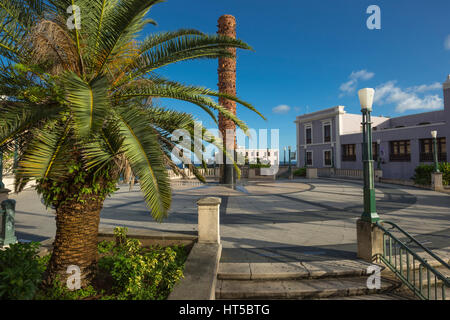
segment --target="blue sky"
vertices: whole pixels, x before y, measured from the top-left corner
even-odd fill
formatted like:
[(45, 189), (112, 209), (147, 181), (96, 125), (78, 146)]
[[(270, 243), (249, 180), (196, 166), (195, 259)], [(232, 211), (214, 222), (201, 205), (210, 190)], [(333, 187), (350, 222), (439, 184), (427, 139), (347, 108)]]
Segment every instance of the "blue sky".
[[(238, 96), (251, 103), (268, 118), (266, 122), (243, 107), (238, 107), (238, 114), (252, 129), (280, 129), (280, 147), (296, 144), (294, 119), (298, 115), (338, 105), (345, 105), (347, 112), (358, 113), (359, 109), (357, 90), (363, 87), (376, 87), (375, 115), (394, 116), (433, 110), (442, 108), (442, 90), (440, 86), (450, 72), (450, 0), (396, 0), (380, 1), (350, 0), (304, 1), (229, 0), (225, 1), (209, 0), (169, 0), (152, 8), (149, 16), (158, 22), (158, 27), (148, 26), (146, 32), (173, 30), (181, 28), (195, 28), (207, 33), (217, 33), (217, 19), (225, 13), (236, 16), (238, 37), (250, 44), (255, 51), (238, 51), (237, 86)], [(175, 80), (217, 89), (217, 60), (202, 60), (176, 64), (160, 70), (160, 74)], [(216, 127), (205, 113), (194, 106), (165, 99), (161, 105), (191, 112), (201, 119), (207, 128)], [(369, 30), (365, 24), (370, 15), (366, 13), (367, 6), (377, 4), (381, 10), (381, 30)]]

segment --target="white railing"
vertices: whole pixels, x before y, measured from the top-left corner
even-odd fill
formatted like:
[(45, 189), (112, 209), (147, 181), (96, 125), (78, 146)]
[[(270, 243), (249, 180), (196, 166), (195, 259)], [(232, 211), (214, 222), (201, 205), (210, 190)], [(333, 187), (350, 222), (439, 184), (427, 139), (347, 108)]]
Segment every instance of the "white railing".
[(353, 169), (335, 169), (335, 171), (334, 176), (347, 177), (362, 179), (363, 179), (363, 170)]
[[(364, 175), (363, 170), (359, 169), (348, 169), (326, 168), (317, 168), (317, 173), (319, 177), (340, 177), (345, 178), (360, 179), (364, 179)], [(379, 182), (381, 177), (382, 179), (382, 170), (374, 170), (374, 175), (375, 181)]]
[[(198, 169), (199, 173), (206, 178), (207, 177), (218, 177), (219, 175), (219, 168), (206, 168), (208, 169), (201, 168), (203, 169)], [(183, 175), (179, 175), (175, 173), (172, 169), (168, 169), (169, 180), (170, 179), (184, 179)], [(188, 169), (186, 168), (184, 169), (180, 169), (185, 175), (188, 179), (195, 179), (195, 175)]]

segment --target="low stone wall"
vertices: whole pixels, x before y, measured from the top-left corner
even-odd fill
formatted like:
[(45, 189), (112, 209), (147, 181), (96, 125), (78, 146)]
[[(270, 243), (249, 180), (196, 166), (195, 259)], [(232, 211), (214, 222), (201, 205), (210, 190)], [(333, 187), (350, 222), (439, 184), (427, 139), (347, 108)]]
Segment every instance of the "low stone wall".
[[(168, 233), (153, 231), (154, 230), (148, 231), (130, 228), (128, 230), (127, 238), (138, 239), (144, 247), (147, 247), (157, 245), (164, 247), (176, 245), (183, 245), (190, 250), (197, 241), (198, 237), (194, 231), (192, 234)], [(98, 242), (105, 241), (103, 240), (110, 241), (114, 240), (113, 228), (103, 228), (99, 230), (98, 238)], [(39, 254), (41, 256), (48, 254), (53, 250), (54, 237), (41, 242), (41, 246)]]
[[(8, 189), (12, 191), (14, 190), (14, 180), (15, 182), (14, 176), (10, 175), (6, 175), (8, 176), (3, 176), (2, 181), (4, 184), (6, 189)], [(36, 184), (36, 180), (34, 180), (29, 182), (25, 185), (24, 190), (27, 189), (34, 188)]]
[(215, 300), (215, 291), (217, 279), (217, 276), (222, 249), (221, 244), (216, 244), (196, 243), (192, 249), (190, 254), (186, 261), (184, 272), (184, 278), (177, 283), (168, 298), (168, 300)]
[(257, 179), (274, 180), (276, 179), (276, 175), (261, 175), (261, 169), (263, 168), (249, 168), (248, 173), (249, 171), (248, 178), (249, 179)]

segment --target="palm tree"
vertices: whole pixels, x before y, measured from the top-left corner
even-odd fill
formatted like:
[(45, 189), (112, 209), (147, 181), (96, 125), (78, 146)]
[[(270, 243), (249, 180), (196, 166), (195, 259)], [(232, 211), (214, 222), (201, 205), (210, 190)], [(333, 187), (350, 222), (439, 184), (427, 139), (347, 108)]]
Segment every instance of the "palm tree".
[[(237, 98), (201, 87), (186, 85), (163, 78), (156, 73), (158, 68), (184, 60), (229, 56), (226, 48), (252, 49), (242, 41), (189, 29), (153, 34), (139, 41), (144, 26), (156, 23), (147, 17), (149, 10), (161, 0), (4, 0), (0, 3), (0, 94), (9, 98), (0, 102), (0, 149), (11, 148), (15, 140), (20, 141), (20, 155), (15, 177), (15, 191), (20, 192), (28, 181), (37, 180), (37, 189), (47, 204), (56, 209), (56, 232), (54, 246), (45, 281), (48, 285), (57, 279), (65, 283), (68, 264), (80, 266), (83, 287), (91, 282), (96, 267), (98, 226), (104, 199), (115, 191), (119, 175), (132, 171), (139, 179), (141, 189), (152, 216), (159, 221), (166, 217), (171, 203), (171, 192), (166, 167), (176, 167), (169, 156), (174, 146), (170, 138), (174, 129), (184, 129), (192, 133), (198, 125), (190, 114), (154, 107), (150, 100), (155, 97), (175, 99), (189, 102), (201, 108), (216, 121), (217, 112), (232, 120), (246, 132), (247, 128), (243, 122), (215, 101), (217, 97), (233, 100), (259, 114), (251, 105)], [(207, 135), (200, 142), (210, 142), (222, 147), (219, 142)], [(191, 167), (195, 174), (202, 179), (195, 168)], [(72, 26), (66, 22), (71, 18)]]

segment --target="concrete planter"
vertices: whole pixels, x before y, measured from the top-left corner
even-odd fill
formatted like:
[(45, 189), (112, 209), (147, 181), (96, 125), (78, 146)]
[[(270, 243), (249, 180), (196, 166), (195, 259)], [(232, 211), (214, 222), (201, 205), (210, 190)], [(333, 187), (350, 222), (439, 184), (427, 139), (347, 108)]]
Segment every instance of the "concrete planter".
[(306, 178), (309, 179), (317, 179), (318, 177), (317, 168), (307, 168), (306, 171)]

